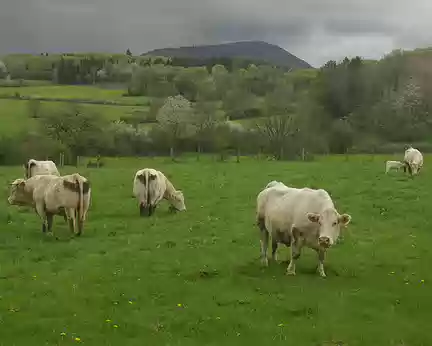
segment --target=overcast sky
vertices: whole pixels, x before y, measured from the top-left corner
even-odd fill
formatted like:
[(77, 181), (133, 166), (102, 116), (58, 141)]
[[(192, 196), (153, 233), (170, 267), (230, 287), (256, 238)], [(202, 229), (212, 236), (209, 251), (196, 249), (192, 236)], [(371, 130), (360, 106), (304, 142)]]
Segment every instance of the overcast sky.
[(228, 0), (0, 0), (0, 54), (12, 52), (27, 52), (96, 51), (123, 52), (129, 47), (135, 55), (157, 48), (202, 44), (209, 44), (242, 40), (261, 40), (276, 44), (302, 59), (317, 67), (331, 59), (339, 60), (346, 56), (360, 55), (366, 58), (378, 58), (396, 48), (412, 49), (418, 47), (432, 46), (432, 0)]

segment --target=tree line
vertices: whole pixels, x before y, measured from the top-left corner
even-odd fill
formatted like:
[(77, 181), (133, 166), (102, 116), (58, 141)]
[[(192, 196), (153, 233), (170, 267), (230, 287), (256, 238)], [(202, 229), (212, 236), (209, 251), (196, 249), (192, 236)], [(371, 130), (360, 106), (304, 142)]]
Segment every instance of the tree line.
[(77, 155), (171, 155), (174, 159), (186, 150), (201, 153), (216, 153), (221, 160), (228, 154), (268, 156), (277, 159), (309, 159), (316, 153), (387, 152), (401, 152), (406, 144), (413, 144), (427, 152), (431, 147), (429, 137), (432, 127), (429, 111), (432, 101), (431, 50), (409, 52), (395, 51), (378, 61), (366, 61), (358, 57), (337, 62), (330, 61), (317, 70), (284, 71), (276, 67), (250, 64), (246, 68), (228, 69), (224, 65), (189, 67), (172, 66), (168, 64), (136, 65), (132, 70), (125, 95), (150, 97), (150, 109), (111, 123), (100, 114), (94, 114), (76, 105), (49, 112), (43, 111), (36, 101), (29, 102), (29, 114), (38, 119), (39, 127), (29, 134), (22, 134), (17, 137), (0, 139), (0, 163), (11, 163), (21, 157), (40, 154), (55, 157), (61, 152), (66, 152), (72, 163)]

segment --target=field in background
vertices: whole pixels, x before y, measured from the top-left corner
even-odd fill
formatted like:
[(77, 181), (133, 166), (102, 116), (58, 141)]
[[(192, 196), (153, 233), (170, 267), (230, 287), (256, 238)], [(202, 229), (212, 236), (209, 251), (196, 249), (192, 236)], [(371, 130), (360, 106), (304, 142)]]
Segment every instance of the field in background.
[[(106, 169), (78, 169), (93, 183), (93, 201), (81, 239), (71, 239), (65, 223), (60, 216), (53, 222), (61, 240), (48, 239), (42, 235), (37, 215), (5, 205), (8, 182), (22, 175), (22, 167), (3, 167), (0, 173), (0, 183), (5, 189), (0, 204), (0, 301), (1, 345), (57, 344), (70, 345), (80, 343), (91, 345), (120, 344), (220, 345), (224, 343), (240, 345), (255, 345), (267, 343), (305, 345), (430, 345), (432, 337), (427, 333), (431, 308), (432, 255), (430, 251), (432, 222), (429, 218), (432, 173), (427, 164), (432, 156), (426, 156), (424, 170), (414, 180), (395, 172), (385, 176), (384, 160), (401, 158), (394, 156), (330, 156), (309, 163), (258, 161), (245, 158), (239, 165), (233, 162), (219, 163), (206, 156), (198, 164), (192, 157), (173, 164), (167, 159), (106, 159)], [(259, 237), (254, 218), (256, 194), (273, 178), (297, 187), (309, 186), (325, 188), (330, 192), (339, 211), (351, 213), (352, 221), (339, 244), (329, 251), (326, 267), (328, 278), (322, 280), (316, 273), (316, 254), (307, 248), (299, 259), (296, 277), (284, 276), (287, 263), (272, 263), (268, 269), (261, 269), (259, 262)], [(136, 170), (148, 166), (164, 171), (177, 188), (184, 191), (188, 211), (169, 215), (166, 201), (159, 206), (153, 218), (139, 218), (136, 202), (131, 196), (133, 176)], [(285, 261), (290, 251), (281, 246), (279, 260)], [(62, 174), (76, 171), (75, 167), (64, 167)]]
[[(0, 99), (0, 117), (2, 124), (0, 127), (0, 134), (10, 135), (21, 131), (30, 130), (37, 125), (37, 120), (29, 117), (28, 106), (29, 101), (23, 100)], [(83, 109), (87, 109), (101, 114), (110, 120), (118, 120), (121, 118), (132, 116), (134, 112), (144, 112), (148, 111), (148, 107), (144, 106), (122, 106), (106, 105), (84, 104), (79, 104)], [(71, 105), (70, 103), (62, 102), (47, 102), (41, 101), (43, 111), (52, 111), (62, 107), (67, 107)]]
[[(6, 99), (1, 99), (1, 96), (13, 96), (17, 93), (22, 96), (36, 98), (40, 97), (57, 99), (72, 100), (115, 101), (125, 105), (108, 105), (79, 103), (82, 107), (101, 114), (112, 120), (118, 120), (130, 116), (135, 112), (147, 112), (149, 100), (147, 97), (128, 97), (122, 96), (126, 90), (116, 89), (106, 89), (96, 86), (45, 85), (41, 86), (9, 87), (0, 87), (0, 118), (2, 122), (0, 129), (0, 134), (6, 134), (8, 135), (30, 130), (37, 125), (37, 120), (30, 118), (28, 112), (28, 100)], [(70, 102), (48, 101), (41, 101), (43, 109), (49, 111), (57, 108), (70, 106)], [(261, 118), (233, 120), (242, 124), (246, 127), (253, 127)], [(142, 127), (153, 126), (150, 124), (142, 124)]]
[(22, 96), (27, 96), (49, 98), (74, 99), (96, 100), (97, 101), (103, 100), (112, 101), (116, 101), (128, 104), (135, 104), (140, 103), (146, 105), (148, 104), (148, 98), (144, 97), (127, 97), (123, 96), (126, 91), (119, 89), (106, 89), (95, 86), (85, 86), (63, 85), (48, 85), (44, 86), (12, 87), (0, 87), (0, 96), (14, 96), (17, 92)]

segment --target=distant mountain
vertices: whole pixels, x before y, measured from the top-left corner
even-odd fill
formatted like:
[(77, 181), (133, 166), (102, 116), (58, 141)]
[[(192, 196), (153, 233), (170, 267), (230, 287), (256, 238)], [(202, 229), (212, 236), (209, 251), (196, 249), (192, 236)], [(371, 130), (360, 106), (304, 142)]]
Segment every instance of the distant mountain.
[(242, 41), (238, 42), (210, 45), (192, 46), (173, 48), (156, 49), (141, 55), (145, 55), (171, 57), (186, 58), (205, 60), (215, 58), (240, 58), (266, 62), (278, 66), (296, 69), (305, 68), (312, 68), (312, 66), (278, 46), (261, 41)]

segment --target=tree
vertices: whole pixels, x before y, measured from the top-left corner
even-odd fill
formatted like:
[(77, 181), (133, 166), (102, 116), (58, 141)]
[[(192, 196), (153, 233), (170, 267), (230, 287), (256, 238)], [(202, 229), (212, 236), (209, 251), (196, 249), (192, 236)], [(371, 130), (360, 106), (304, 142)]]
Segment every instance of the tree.
[(191, 122), (194, 127), (195, 133), (195, 138), (197, 142), (197, 159), (199, 159), (199, 156), (202, 151), (203, 144), (211, 139), (215, 134), (215, 130), (218, 125), (223, 119), (223, 112), (218, 111), (218, 107), (217, 102), (206, 101), (200, 99), (195, 103), (194, 108), (193, 116)]
[(0, 79), (5, 78), (8, 74), (8, 70), (4, 62), (0, 61)]
[(287, 145), (293, 137), (299, 130), (295, 122), (296, 118), (292, 115), (286, 115), (284, 116), (275, 116), (269, 117), (257, 124), (258, 130), (266, 140), (268, 146), (268, 150), (275, 156), (277, 160), (282, 160), (285, 156), (284, 151)]
[(193, 109), (190, 102), (181, 95), (179, 95), (172, 97), (168, 97), (165, 101), (164, 105), (160, 108), (156, 116), (156, 119), (161, 130), (165, 133), (167, 142), (168, 142), (170, 149), (170, 155), (173, 160), (174, 158), (174, 150), (177, 145), (179, 140), (186, 138), (194, 134), (195, 130), (191, 120), (193, 116)]
[(68, 148), (72, 156), (72, 162), (76, 162), (77, 156), (88, 154), (93, 155), (98, 154), (106, 148), (110, 147), (110, 137), (105, 130), (108, 126), (108, 122), (100, 114), (96, 113), (84, 112), (82, 108), (76, 105), (73, 105), (66, 108), (46, 113), (41, 119), (41, 124), (42, 132), (46, 134), (53, 139), (59, 142)]

